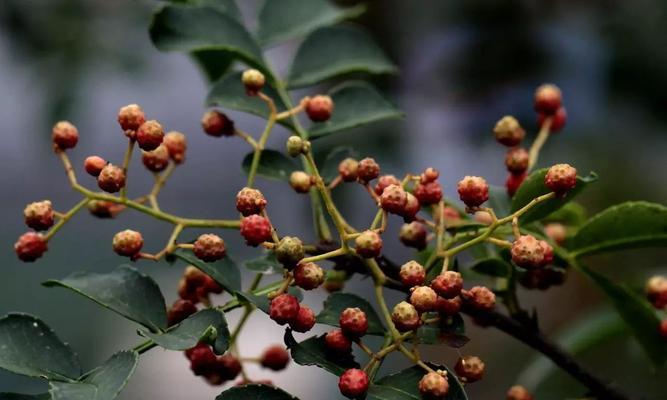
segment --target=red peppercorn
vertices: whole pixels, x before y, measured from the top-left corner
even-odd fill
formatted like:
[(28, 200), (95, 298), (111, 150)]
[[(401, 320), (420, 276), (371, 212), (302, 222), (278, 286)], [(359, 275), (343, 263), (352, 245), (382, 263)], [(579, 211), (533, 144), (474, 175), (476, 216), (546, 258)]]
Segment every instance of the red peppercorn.
[(272, 229), (269, 220), (259, 215), (251, 215), (241, 219), (240, 232), (245, 239), (247, 244), (251, 246), (257, 246), (262, 243), (271, 239), (271, 235)]

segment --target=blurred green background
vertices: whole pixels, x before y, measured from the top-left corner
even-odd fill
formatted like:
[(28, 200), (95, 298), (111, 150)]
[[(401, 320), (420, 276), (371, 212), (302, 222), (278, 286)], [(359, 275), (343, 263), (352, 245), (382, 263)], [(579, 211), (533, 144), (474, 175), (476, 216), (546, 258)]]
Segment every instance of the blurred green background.
[[(431, 166), (438, 168), (447, 193), (453, 196), (455, 183), (465, 174), (482, 175), (497, 186), (504, 182), (503, 149), (492, 140), (491, 129), (501, 115), (513, 113), (533, 135), (536, 130), (531, 104), (533, 89), (545, 80), (561, 86), (569, 116), (568, 126), (550, 140), (542, 154), (541, 165), (567, 161), (583, 172), (596, 171), (601, 178), (580, 200), (593, 213), (621, 201), (643, 199), (666, 204), (667, 122), (667, 2), (655, 0), (623, 1), (410, 1), (368, 1), (369, 11), (356, 22), (365, 25), (401, 69), (400, 75), (376, 81), (408, 115), (404, 121), (387, 123), (330, 137), (315, 144), (315, 149), (348, 143), (380, 161), (385, 171), (398, 174)], [(51, 242), (48, 254), (36, 264), (19, 264), (11, 246), (24, 229), (21, 212), (27, 202), (49, 198), (60, 211), (78, 201), (50, 147), (50, 125), (63, 118), (76, 123), (82, 138), (72, 157), (76, 166), (93, 153), (118, 163), (126, 146), (115, 120), (119, 106), (136, 102), (168, 128), (188, 134), (188, 160), (163, 190), (162, 207), (177, 214), (221, 218), (234, 216), (233, 198), (245, 180), (237, 166), (246, 150), (242, 141), (207, 138), (198, 127), (208, 83), (185, 54), (160, 53), (151, 46), (147, 31), (151, 12), (159, 2), (128, 0), (3, 0), (0, 4), (0, 198), (2, 222), (0, 254), (4, 270), (0, 286), (0, 313), (23, 311), (40, 316), (80, 353), (84, 366), (92, 368), (118, 350), (138, 343), (132, 324), (68, 292), (40, 287), (40, 282), (79, 270), (107, 271), (124, 262), (111, 252), (110, 239), (116, 231), (129, 227), (145, 233), (147, 250), (160, 248), (169, 233), (168, 226), (127, 212), (114, 221), (99, 221), (82, 212)], [(571, 273), (565, 285), (544, 292), (522, 291), (525, 304), (538, 310), (543, 331), (579, 348), (578, 356), (588, 367), (644, 399), (667, 399), (667, 373), (652, 370), (644, 355), (607, 308), (599, 293), (582, 277)], [(470, 399), (502, 399), (508, 386), (520, 382), (535, 390), (540, 400), (582, 397), (585, 392), (526, 347), (496, 331), (480, 329), (470, 322), (467, 327), (473, 339), (463, 353), (480, 355), (488, 364), (485, 381), (470, 386)], [(120, 399), (210, 399), (220, 392), (192, 375), (182, 354), (154, 350), (142, 358), (138, 370)], [(619, 253), (595, 259), (597, 268), (640, 289), (647, 275), (667, 271), (665, 248), (647, 251)], [(311, 237), (307, 199), (274, 182), (261, 181), (260, 186), (268, 195), (274, 224), (290, 233)], [(252, 377), (268, 378), (304, 399), (338, 399), (334, 377), (315, 369), (293, 365), (281, 375), (251, 368)], [(240, 344), (243, 354), (259, 355), (265, 343), (281, 342), (281, 329), (259, 314), (252, 318)], [(141, 262), (139, 266), (159, 282), (168, 301), (173, 301), (181, 267)], [(350, 220), (365, 224), (371, 205), (355, 206), (365, 197), (359, 191), (347, 190), (337, 197)], [(0, 391), (38, 392), (46, 387), (43, 383), (0, 372)], [(284, 73), (298, 42), (271, 49), (269, 57)], [(151, 184), (151, 176), (136, 161), (129, 190), (138, 195)], [(224, 234), (234, 257), (241, 259), (252, 256), (234, 233)], [(259, 132), (263, 121), (246, 115), (231, 113), (245, 131)], [(458, 355), (450, 348), (433, 348), (426, 352), (431, 360), (453, 362)], [(580, 328), (606, 338), (592, 348), (575, 339)], [(238, 2), (251, 26), (260, 1)], [(399, 261), (409, 257), (395, 239), (387, 251)], [(384, 370), (392, 371), (406, 365), (402, 359), (393, 357)], [(309, 305), (323, 300), (324, 292), (307, 295)], [(275, 134), (271, 146), (281, 148), (285, 135)], [(369, 282), (353, 281), (349, 288), (366, 288)]]

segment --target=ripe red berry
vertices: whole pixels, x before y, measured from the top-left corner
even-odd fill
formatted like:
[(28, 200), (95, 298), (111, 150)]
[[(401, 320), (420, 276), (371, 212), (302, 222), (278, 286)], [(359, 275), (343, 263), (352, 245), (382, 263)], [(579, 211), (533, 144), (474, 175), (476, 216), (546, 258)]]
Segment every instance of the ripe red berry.
[(368, 329), (368, 321), (365, 312), (359, 308), (346, 308), (341, 312), (339, 320), (340, 328), (346, 336), (353, 338), (357, 338), (365, 335)]
[(242, 74), (242, 82), (245, 87), (247, 94), (251, 96), (255, 95), (264, 87), (265, 83), (265, 76), (259, 70), (255, 69), (247, 69)]
[(113, 218), (121, 209), (122, 211), (122, 207), (116, 204), (108, 201), (98, 200), (91, 200), (88, 204), (88, 208), (90, 213), (96, 217), (104, 219), (109, 218)]
[(107, 163), (104, 159), (98, 156), (90, 156), (85, 159), (84, 164), (84, 168), (86, 172), (92, 176), (97, 177)]
[(533, 235), (522, 235), (513, 242), (511, 252), (512, 261), (518, 266), (524, 268), (536, 268), (544, 265), (545, 253), (546, 248), (543, 247), (539, 240), (537, 240)]
[(553, 241), (557, 244), (561, 245), (565, 242), (567, 235), (567, 227), (561, 223), (553, 222), (554, 223), (549, 223), (544, 226), (544, 234)]
[(310, 190), (312, 184), (312, 180), (310, 175), (303, 171), (293, 171), (290, 175), (289, 182), (290, 186), (298, 193), (308, 193)]
[(486, 287), (482, 286), (476, 286), (468, 290), (461, 290), (461, 296), (465, 303), (474, 309), (483, 311), (487, 311), (492, 310), (495, 306), (495, 302), (496, 296), (491, 290)]
[(459, 359), (455, 366), (455, 370), (461, 380), (467, 383), (471, 383), (479, 380), (483, 377), (484, 373), (485, 365), (479, 357), (473, 356), (466, 356)]
[(48, 249), (47, 242), (42, 235), (34, 232), (27, 232), (20, 236), (16, 243), (14, 245), (14, 249), (19, 259), (25, 262), (33, 262), (42, 256)]
[(150, 120), (143, 123), (136, 132), (136, 138), (138, 146), (143, 150), (147, 151), (151, 151), (157, 148), (163, 142), (164, 134), (163, 128), (161, 124), (154, 120)]
[(358, 180), (363, 183), (367, 183), (372, 180), (378, 177), (380, 173), (380, 167), (377, 163), (373, 158), (365, 158), (359, 161), (358, 168)]
[(290, 270), (294, 268), (300, 260), (304, 258), (305, 254), (302, 241), (296, 237), (284, 236), (279, 242), (275, 248), (274, 251), (276, 258), (284, 267)]
[(197, 313), (197, 308), (194, 302), (187, 300), (180, 299), (176, 300), (168, 311), (167, 315), (168, 319), (168, 325), (170, 326), (177, 325), (191, 315)]
[(401, 211), (399, 215), (403, 217), (405, 222), (409, 222), (415, 219), (417, 214), (420, 210), (421, 206), (417, 198), (412, 194), (406, 191), (407, 200), (405, 206)]
[(433, 167), (429, 167), (424, 170), (424, 171), (420, 176), (420, 182), (423, 183), (427, 183), (432, 182), (438, 179), (439, 177), (439, 171)]
[(185, 155), (187, 148), (187, 143), (185, 135), (183, 133), (176, 131), (171, 131), (164, 136), (163, 143), (167, 149), (170, 157), (176, 164), (181, 164), (185, 159)]
[(449, 299), (456, 297), (460, 294), (463, 286), (463, 280), (461, 275), (459, 272), (451, 271), (447, 271), (437, 276), (431, 283), (431, 288), (440, 296), (444, 298)]
[(204, 113), (201, 121), (202, 127), (205, 133), (211, 136), (217, 137), (226, 136), (233, 136), (235, 132), (234, 122), (223, 113), (216, 110), (211, 110)]
[(230, 354), (225, 354), (216, 358), (212, 372), (220, 377), (223, 382), (228, 380), (232, 380), (236, 378), (242, 370), (242, 366), (239, 360), (235, 357)]
[(351, 352), (352, 346), (352, 341), (343, 333), (341, 329), (334, 329), (326, 334), (324, 338), (325, 346), (330, 350), (336, 353), (347, 353)]
[(667, 319), (665, 319), (661, 321), (660, 326), (660, 333), (663, 338), (667, 339)]
[(74, 148), (78, 142), (79, 137), (78, 130), (74, 125), (67, 121), (60, 121), (53, 126), (52, 131), (52, 139), (54, 146), (55, 150), (63, 151), (69, 149)]
[(529, 162), (529, 155), (528, 151), (524, 148), (520, 147), (515, 147), (507, 151), (505, 159), (505, 164), (509, 172), (515, 175), (522, 174), (527, 170)]
[(300, 306), (297, 298), (289, 294), (281, 294), (271, 300), (270, 307), (270, 318), (277, 322), (279, 325), (283, 325), (296, 318), (299, 311)]
[(297, 286), (305, 290), (311, 290), (320, 286), (324, 281), (324, 272), (322, 268), (313, 262), (298, 263), (294, 271), (294, 281)]
[(424, 400), (443, 400), (449, 391), (449, 385), (446, 377), (436, 372), (429, 372), (423, 376), (419, 382), (418, 387), (421, 395)]
[(334, 108), (334, 104), (330, 96), (323, 95), (318, 95), (313, 97), (308, 100), (305, 107), (305, 111), (308, 116), (312, 121), (317, 122), (323, 122), (329, 120), (333, 112)]
[(442, 297), (438, 297), (436, 304), (435, 310), (442, 315), (447, 316), (453, 316), (457, 314), (460, 310), (462, 305), (462, 299), (458, 296), (451, 299), (446, 299)]
[(567, 121), (567, 112), (565, 108), (561, 106), (556, 111), (553, 115), (550, 115), (542, 113), (538, 113), (538, 125), (541, 127), (544, 123), (547, 117), (551, 117), (551, 123), (549, 131), (553, 133), (559, 132), (565, 125)]
[(553, 261), (554, 255), (552, 246), (548, 244), (549, 243), (541, 239), (540, 244), (540, 246), (542, 249), (544, 256), (542, 261), (541, 266), (544, 266), (549, 264)]
[(561, 196), (574, 188), (577, 182), (577, 173), (576, 169), (568, 164), (557, 164), (551, 167), (550, 167), (545, 176), (545, 185), (552, 191)]
[(351, 399), (360, 398), (367, 392), (369, 384), (369, 379), (366, 373), (359, 369), (347, 369), (340, 377), (338, 386), (342, 395)]
[(507, 193), (511, 198), (515, 194), (521, 185), (525, 180), (527, 176), (526, 172), (519, 174), (514, 174), (510, 173), (505, 183), (506, 191), (507, 189)]
[(145, 116), (144, 112), (140, 106), (136, 104), (131, 104), (126, 106), (121, 107), (118, 113), (118, 121), (121, 128), (124, 132), (130, 131), (135, 132), (145, 121)]
[(418, 328), (421, 324), (421, 320), (418, 311), (413, 305), (405, 301), (402, 301), (394, 306), (391, 316), (392, 321), (397, 329), (402, 332), (412, 331)]
[(143, 246), (143, 237), (139, 232), (128, 229), (117, 233), (114, 235), (112, 243), (113, 249), (116, 253), (122, 256), (132, 257), (138, 254)]
[(358, 161), (352, 158), (346, 158), (339, 163), (338, 167), (338, 171), (340, 176), (343, 181), (347, 182), (351, 182), (356, 181), (358, 177), (358, 173), (359, 163)]
[(144, 151), (142, 154), (142, 161), (144, 165), (149, 171), (156, 172), (160, 172), (164, 170), (169, 164), (170, 159), (169, 152), (167, 147), (161, 144), (155, 149), (151, 151)]
[(401, 214), (404, 210), (407, 203), (407, 194), (401, 186), (397, 185), (390, 185), (384, 189), (380, 198), (380, 204), (382, 209), (390, 213), (397, 214)]
[(483, 203), (489, 199), (489, 187), (484, 178), (475, 176), (465, 176), (458, 184), (457, 189), (461, 200), (470, 208), (474, 208), (478, 207)]
[(223, 258), (226, 253), (225, 243), (223, 239), (214, 234), (201, 234), (194, 243), (193, 252), (196, 257), (206, 262), (212, 262)]
[(273, 345), (265, 349), (260, 358), (260, 363), (262, 367), (268, 368), (275, 371), (279, 371), (285, 368), (288, 364), (290, 360), (289, 354), (283, 345)]
[(384, 190), (391, 185), (401, 186), (401, 182), (393, 175), (381, 175), (378, 179), (376, 184), (374, 188), (374, 192), (379, 196), (383, 195)]
[(315, 315), (311, 308), (301, 303), (296, 317), (289, 321), (289, 325), (292, 330), (296, 332), (304, 333), (310, 331), (313, 327), (315, 325), (316, 319)]
[(512, 116), (505, 116), (496, 123), (493, 132), (497, 141), (505, 146), (512, 147), (519, 145), (525, 137), (525, 132), (516, 119)]
[(443, 194), (442, 192), (442, 188), (439, 182), (435, 181), (423, 183), (418, 183), (413, 190), (413, 194), (418, 200), (421, 205), (426, 206), (438, 203), (442, 198)]
[(212, 371), (216, 363), (216, 356), (210, 346), (201, 342), (195, 347), (187, 351), (186, 355), (190, 360), (190, 367), (194, 374), (198, 376), (206, 375)]
[(373, 258), (378, 257), (382, 250), (383, 242), (380, 236), (377, 232), (370, 230), (366, 230), (356, 237), (355, 242), (355, 249), (357, 254), (364, 258)]
[(645, 289), (646, 296), (649, 302), (651, 302), (656, 309), (662, 309), (667, 307), (667, 277), (661, 276), (653, 276), (647, 281)]
[(116, 193), (125, 186), (125, 181), (126, 179), (124, 171), (119, 167), (112, 164), (107, 164), (101, 171), (98, 177), (98, 184), (99, 188), (106, 192), (111, 193)]
[(257, 246), (262, 243), (271, 239), (271, 233), (272, 229), (269, 220), (259, 215), (251, 215), (241, 219), (240, 230), (241, 235), (245, 238), (247, 244), (251, 246)]
[(54, 213), (51, 201), (45, 199), (44, 201), (34, 202), (27, 205), (24, 210), (24, 219), (27, 226), (35, 230), (40, 231), (49, 229), (54, 223)]
[(412, 260), (407, 262), (401, 266), (399, 274), (401, 281), (405, 286), (409, 287), (418, 286), (423, 284), (425, 280), (426, 274), (425, 268), (420, 264), (416, 261)]
[(425, 227), (422, 223), (415, 221), (402, 225), (399, 234), (399, 238), (402, 243), (406, 246), (415, 248), (420, 250), (425, 248), (427, 243), (427, 235), (428, 233)]
[(528, 391), (525, 387), (519, 385), (515, 385), (510, 388), (506, 394), (506, 400), (534, 400), (534, 397)]
[(264, 209), (267, 203), (267, 202), (262, 193), (256, 189), (245, 187), (239, 191), (236, 197), (236, 208), (243, 216), (247, 216), (261, 213)]
[(561, 106), (562, 98), (560, 89), (556, 86), (552, 84), (543, 84), (536, 89), (534, 100), (534, 107), (536, 112), (550, 115), (554, 114)]
[(436, 305), (437, 299), (438, 296), (434, 290), (428, 286), (419, 286), (412, 289), (410, 297), (410, 303), (420, 312), (426, 312), (434, 310)]

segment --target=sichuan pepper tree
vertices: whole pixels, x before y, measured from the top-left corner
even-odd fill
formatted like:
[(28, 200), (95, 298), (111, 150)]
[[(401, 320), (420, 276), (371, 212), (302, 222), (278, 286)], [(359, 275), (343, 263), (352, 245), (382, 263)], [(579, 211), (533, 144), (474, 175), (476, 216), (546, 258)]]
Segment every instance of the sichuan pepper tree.
[[(355, 71), (369, 75), (395, 72), (395, 67), (361, 29), (337, 23), (362, 12), (364, 7), (339, 9), (323, 1), (267, 1), (258, 16), (259, 28), (253, 35), (247, 31), (232, 0), (167, 4), (156, 12), (149, 32), (158, 49), (188, 51), (214, 82), (208, 104), (252, 113), (267, 119), (264, 131), (258, 135), (247, 133), (217, 107), (206, 112), (202, 119), (203, 132), (215, 138), (241, 138), (252, 149), (241, 165), (248, 176), (246, 187), (238, 188), (235, 205), (229, 204), (224, 219), (201, 219), (171, 214), (160, 207), (158, 199), (162, 187), (187, 157), (186, 134), (167, 130), (135, 104), (121, 107), (117, 118), (128, 147), (123, 160), (116, 165), (95, 154), (85, 159), (84, 166), (72, 166), (68, 156), (79, 140), (79, 130), (69, 121), (55, 123), (52, 135), (54, 152), (62, 161), (70, 185), (83, 199), (66, 212), (58, 212), (49, 200), (30, 203), (23, 212), (30, 232), (21, 235), (14, 247), (19, 258), (29, 263), (42, 258), (52, 240), (73, 215), (86, 208), (97, 218), (113, 218), (121, 212), (138, 212), (173, 225), (173, 232), (163, 247), (129, 228), (111, 238), (113, 251), (133, 262), (102, 274), (79, 272), (43, 285), (70, 289), (138, 324), (141, 340), (134, 348), (118, 352), (102, 365), (83, 375), (76, 355), (37, 317), (13, 312), (0, 320), (0, 367), (16, 373), (48, 379), (51, 391), (37, 396), (4, 394), (7, 399), (115, 399), (133, 372), (140, 355), (157, 347), (184, 352), (194, 373), (213, 385), (228, 385), (216, 399), (290, 399), (294, 397), (268, 382), (256, 381), (244, 371), (246, 362), (256, 362), (272, 370), (281, 370), (292, 360), (298, 364), (316, 366), (339, 377), (339, 392), (349, 398), (386, 399), (466, 399), (465, 387), (483, 378), (487, 366), (480, 357), (467, 353), (463, 313), (480, 326), (499, 329), (545, 355), (585, 387), (587, 399), (628, 399), (624, 393), (581, 366), (540, 331), (535, 317), (521, 307), (516, 285), (541, 289), (560, 284), (568, 271), (584, 274), (609, 297), (655, 366), (665, 361), (667, 328), (656, 310), (667, 306), (667, 278), (654, 276), (646, 285), (646, 298), (584, 265), (585, 256), (622, 248), (662, 245), (667, 241), (667, 207), (638, 201), (614, 206), (583, 222), (574, 218), (579, 206), (571, 201), (597, 178), (593, 173), (582, 177), (567, 163), (537, 169), (539, 153), (549, 138), (564, 128), (567, 117), (559, 88), (547, 83), (535, 91), (534, 106), (540, 129), (530, 147), (524, 147), (526, 133), (514, 116), (503, 116), (492, 130), (496, 140), (508, 148), (505, 160), (508, 176), (504, 189), (489, 185), (483, 177), (465, 176), (456, 184), (459, 199), (444, 198), (438, 170), (432, 168), (392, 175), (370, 157), (358, 159), (348, 150), (336, 149), (321, 163), (313, 155), (319, 137), (388, 118), (401, 118), (401, 113), (369, 84), (353, 80), (333, 87), (328, 94), (313, 93), (293, 103), (292, 90), (341, 79)], [(311, 196), (314, 227), (313, 234), (303, 238), (289, 235), (289, 225), (276, 230), (270, 221), (271, 203), (260, 190), (259, 176), (287, 181), (294, 191)], [(258, 354), (242, 354), (237, 342), (251, 313), (264, 311), (270, 322), (285, 326), (284, 346), (270, 346)], [(179, 300), (167, 308), (158, 284), (140, 271), (143, 263), (178, 262), (186, 265), (178, 287)], [(365, 191), (378, 210), (365, 221), (348, 221), (332, 199), (332, 192), (348, 186)], [(262, 55), (262, 48), (306, 34), (286, 79), (277, 76)], [(240, 234), (259, 255), (243, 264), (257, 274), (251, 282), (242, 283), (239, 266), (228, 256), (224, 236)], [(155, 182), (146, 195), (130, 197), (130, 161), (138, 146), (144, 166), (155, 174)], [(386, 227), (400, 222), (400, 242), (416, 250), (414, 259), (390, 260), (382, 254)], [(461, 350), (459, 361), (453, 367), (425, 361), (420, 354), (421, 345), (449, 346)], [(370, 275), (373, 300), (345, 291), (345, 281), (355, 274)], [(391, 353), (401, 353), (414, 366), (380, 377), (377, 371)], [(301, 300), (301, 292), (322, 287), (331, 293), (318, 314)], [(271, 150), (264, 148), (277, 123), (291, 132), (284, 149)], [(519, 382), (508, 382), (507, 399), (524, 400), (534, 398)], [(405, 293), (405, 301), (387, 305), (384, 295), (389, 289)], [(317, 323), (335, 327), (323, 336), (303, 336)], [(468, 282), (471, 271), (488, 277), (489, 287)], [(225, 314), (239, 308), (242, 314), (236, 326), (228, 326)], [(81, 170), (96, 179), (98, 190), (84, 186)], [(189, 228), (206, 228), (212, 231), (194, 238), (187, 235)], [(371, 335), (385, 338), (381, 346), (373, 348), (366, 339)], [(229, 68), (237, 60), (250, 67), (238, 73)], [(304, 113), (312, 123), (306, 128), (299, 117)], [(475, 262), (462, 266), (466, 254)]]

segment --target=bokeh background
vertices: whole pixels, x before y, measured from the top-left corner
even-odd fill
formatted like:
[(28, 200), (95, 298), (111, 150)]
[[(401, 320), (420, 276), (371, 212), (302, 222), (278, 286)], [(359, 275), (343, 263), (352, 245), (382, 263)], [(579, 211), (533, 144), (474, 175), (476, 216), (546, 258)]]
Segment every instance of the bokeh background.
[[(563, 132), (553, 136), (542, 154), (541, 163), (569, 162), (583, 172), (596, 171), (601, 178), (580, 200), (593, 213), (620, 201), (644, 199), (665, 204), (667, 155), (667, 2), (657, 0), (619, 1), (368, 1), (369, 11), (355, 22), (366, 26), (400, 68), (400, 75), (375, 80), (407, 114), (405, 119), (344, 133), (316, 143), (318, 151), (339, 144), (353, 145), (380, 161), (385, 171), (399, 174), (432, 166), (438, 168), (447, 193), (452, 196), (455, 183), (465, 174), (481, 175), (499, 186), (504, 182), (503, 149), (492, 140), (491, 128), (500, 116), (514, 113), (533, 136), (536, 129), (531, 105), (533, 88), (546, 80), (562, 87), (570, 119)], [(52, 241), (48, 255), (35, 264), (19, 264), (11, 246), (24, 229), (21, 212), (27, 202), (49, 198), (61, 211), (78, 201), (50, 147), (50, 125), (63, 118), (78, 125), (82, 140), (71, 156), (77, 167), (89, 154), (99, 154), (111, 161), (119, 162), (126, 145), (114, 119), (119, 106), (136, 102), (168, 128), (188, 134), (188, 160), (163, 190), (162, 207), (177, 214), (218, 218), (234, 216), (233, 197), (245, 180), (238, 166), (246, 150), (242, 141), (208, 138), (198, 126), (208, 86), (202, 74), (185, 54), (160, 53), (151, 45), (147, 32), (151, 11), (160, 4), (146, 0), (3, 0), (0, 5), (0, 257), (3, 261), (0, 283), (0, 314), (20, 310), (40, 316), (77, 350), (86, 369), (94, 367), (117, 350), (133, 347), (139, 340), (132, 324), (67, 291), (40, 287), (41, 282), (80, 270), (107, 271), (124, 262), (111, 252), (110, 239), (117, 230), (131, 228), (144, 232), (149, 250), (162, 247), (170, 227), (129, 212), (112, 221), (99, 221), (82, 212)], [(571, 272), (565, 285), (544, 292), (522, 291), (525, 305), (537, 309), (544, 332), (577, 349), (577, 357), (592, 369), (644, 399), (667, 399), (667, 374), (653, 369), (597, 291), (585, 279)], [(487, 378), (469, 389), (471, 399), (502, 399), (506, 388), (518, 381), (536, 390), (539, 400), (584, 397), (577, 385), (523, 345), (494, 330), (478, 328), (468, 320), (468, 331), (473, 340), (462, 352), (481, 356), (487, 363)], [(192, 375), (182, 354), (155, 350), (142, 357), (138, 369), (120, 399), (211, 399), (220, 392)], [(337, 399), (336, 378), (316, 369), (292, 365), (280, 375), (250, 367), (251, 377), (270, 379), (304, 399)], [(665, 248), (647, 251), (618, 253), (594, 259), (600, 270), (639, 288), (648, 275), (665, 270)], [(260, 186), (269, 195), (274, 223), (285, 232), (311, 237), (307, 199), (276, 183), (261, 181)], [(248, 356), (259, 355), (265, 343), (281, 343), (282, 330), (257, 313), (241, 338), (241, 351)], [(181, 267), (143, 262), (139, 266), (159, 282), (169, 302), (174, 300)], [(368, 221), (370, 206), (360, 190), (345, 190), (337, 196), (346, 215), (358, 224)], [(41, 392), (45, 383), (0, 372), (0, 391)], [(285, 71), (298, 43), (290, 43), (268, 52), (279, 71)], [(129, 190), (138, 195), (152, 180), (136, 159)], [(223, 235), (236, 259), (253, 257), (234, 232)], [(448, 348), (430, 348), (424, 352), (431, 361), (454, 362), (457, 352)], [(232, 113), (239, 127), (258, 133), (263, 123), (254, 117)], [(576, 335), (583, 329), (606, 338), (592, 349)], [(239, 4), (251, 26), (260, 1), (244, 0)], [(409, 258), (396, 239), (388, 239), (388, 252), (400, 261)], [(383, 370), (390, 372), (405, 366), (404, 360), (392, 357)], [(270, 145), (280, 149), (286, 135), (277, 132)], [(305, 300), (316, 305), (326, 294), (312, 293)], [(367, 288), (368, 282), (354, 280), (349, 288)]]

